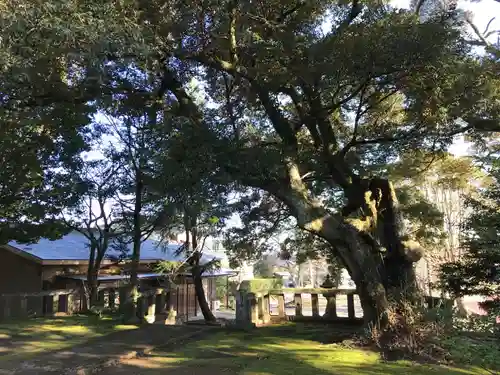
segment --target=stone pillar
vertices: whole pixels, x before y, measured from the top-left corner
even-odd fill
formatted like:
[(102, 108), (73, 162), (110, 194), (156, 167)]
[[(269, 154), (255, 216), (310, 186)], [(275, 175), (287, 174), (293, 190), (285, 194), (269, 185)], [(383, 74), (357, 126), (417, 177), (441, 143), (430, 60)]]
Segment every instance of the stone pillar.
[(258, 312), (258, 317), (259, 321), (263, 321), (264, 319), (264, 300), (262, 296), (260, 294), (256, 296)]
[(312, 313), (312, 316), (315, 317), (319, 317), (319, 302), (318, 295), (316, 294), (311, 294)]
[(52, 298), (52, 314), (57, 314), (59, 311), (59, 295), (53, 295)]
[(146, 314), (145, 318), (148, 323), (154, 323), (155, 321), (156, 314), (155, 313), (156, 307), (156, 303), (155, 299), (157, 295), (153, 294), (146, 297), (145, 296), (146, 310)]
[(281, 294), (279, 295), (278, 296), (278, 315), (280, 319), (285, 319), (286, 317), (285, 303), (284, 296), (285, 295)]
[(69, 294), (67, 295), (66, 304), (66, 313), (69, 315), (73, 314), (73, 313), (75, 309), (74, 303), (75, 303), (73, 294)]
[(262, 297), (261, 298), (263, 302), (263, 323), (266, 324), (270, 322), (271, 321), (270, 310), (270, 298), (269, 294), (267, 294)]
[(249, 311), (250, 323), (257, 324), (258, 324), (259, 317), (259, 313), (258, 308), (256, 295), (253, 293), (248, 293), (247, 296), (248, 305)]
[(302, 297), (300, 293), (296, 293), (294, 294), (295, 310), (295, 315), (298, 316), (302, 316)]
[(324, 315), (325, 318), (337, 318), (336, 301), (336, 293), (332, 291), (332, 292), (328, 291), (323, 294), (323, 295), (327, 300), (327, 304)]

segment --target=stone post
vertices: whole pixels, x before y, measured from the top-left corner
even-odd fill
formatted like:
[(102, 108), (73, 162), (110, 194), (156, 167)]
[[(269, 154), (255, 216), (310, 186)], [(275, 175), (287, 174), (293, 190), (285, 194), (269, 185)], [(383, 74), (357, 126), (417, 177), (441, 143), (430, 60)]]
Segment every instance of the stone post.
[(279, 294), (278, 297), (278, 315), (280, 319), (285, 319), (286, 317), (285, 302), (284, 298), (284, 294)]
[(148, 323), (154, 323), (156, 315), (155, 313), (156, 307), (155, 299), (157, 295), (153, 294), (146, 297), (145, 298), (147, 307), (146, 314), (145, 318)]
[(248, 293), (247, 295), (247, 299), (249, 311), (250, 323), (257, 324), (258, 324), (259, 316), (259, 312), (256, 295), (253, 293)]
[(316, 293), (312, 294), (311, 295), (312, 312), (312, 316), (315, 317), (319, 317), (319, 303), (318, 294), (314, 294)]
[(263, 323), (266, 324), (270, 322), (271, 321), (270, 310), (270, 296), (271, 295), (267, 294), (262, 297), (261, 297), (263, 301)]
[(53, 295), (52, 298), (52, 314), (56, 315), (59, 311), (59, 295)]
[(298, 316), (302, 316), (302, 297), (300, 293), (296, 293), (294, 294), (295, 310), (295, 315)]

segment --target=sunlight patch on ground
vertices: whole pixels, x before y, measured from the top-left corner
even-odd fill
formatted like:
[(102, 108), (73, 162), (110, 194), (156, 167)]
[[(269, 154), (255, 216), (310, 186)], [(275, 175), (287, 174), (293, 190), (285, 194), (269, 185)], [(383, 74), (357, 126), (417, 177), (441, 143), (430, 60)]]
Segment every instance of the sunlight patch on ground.
[(18, 320), (0, 324), (0, 361), (17, 359), (23, 360), (40, 353), (63, 349), (83, 343), (90, 339), (103, 336), (114, 332), (139, 328), (135, 325), (128, 325), (116, 324), (117, 322), (109, 318), (103, 319), (97, 319), (96, 317), (78, 316), (58, 318), (40, 318), (24, 320)]
[(457, 368), (417, 364), (407, 361), (383, 362), (378, 353), (366, 350), (345, 348), (334, 344), (324, 345), (317, 342), (298, 338), (282, 333), (273, 335), (259, 334), (258, 330), (251, 334), (239, 332), (222, 333), (201, 341), (188, 344), (177, 351), (153, 352), (151, 358), (144, 358), (142, 362), (136, 364), (138, 368), (153, 368), (174, 373), (204, 375), (219, 373), (243, 375), (279, 375), (283, 374), (310, 375), (379, 375), (383, 374), (394, 375), (479, 375), (485, 373), (481, 370), (472, 368)]

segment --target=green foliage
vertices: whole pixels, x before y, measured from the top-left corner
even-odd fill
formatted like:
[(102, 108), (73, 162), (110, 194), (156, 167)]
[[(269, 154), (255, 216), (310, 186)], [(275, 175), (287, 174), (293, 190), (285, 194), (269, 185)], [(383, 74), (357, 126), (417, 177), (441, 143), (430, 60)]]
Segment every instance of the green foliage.
[[(498, 229), (500, 222), (499, 208), (500, 196), (500, 165), (498, 159), (494, 158), (491, 162), (490, 176), (495, 180), (491, 185), (486, 188), (482, 189), (478, 197), (469, 199), (468, 203), (471, 213), (467, 220), (464, 230), (466, 236), (463, 244), (466, 248), (466, 252), (462, 259), (442, 265), (441, 273), (442, 284), (445, 288), (456, 296), (471, 295), (480, 295), (490, 297), (489, 301), (483, 304), (485, 308), (490, 309), (497, 313), (500, 302), (500, 240)], [(491, 319), (495, 319), (496, 315), (492, 314)]]
[[(243, 224), (256, 230), (252, 237), (233, 235), (234, 261), (260, 257), (276, 229), (297, 224), (308, 233), (292, 232), (282, 251), (300, 262), (301, 257), (322, 257), (349, 267), (360, 287), (372, 292), (390, 270), (384, 257), (398, 260), (393, 267), (400, 276), (412, 267), (404, 262), (399, 232), (400, 212), (392, 216), (371, 187), (374, 176), (387, 176), (388, 166), (415, 148), (434, 154), (444, 150), (460, 132), (479, 139), (484, 132), (498, 130), (500, 81), (492, 58), (479, 59), (471, 53), (457, 11), (421, 19), (411, 11), (398, 10), (377, 1), (353, 2), (271, 0), (261, 3), (205, 0), (195, 4), (174, 0), (167, 5), (157, 1), (47, 2), (10, 0), (2, 3), (2, 64), (2, 100), (7, 103), (4, 122), (37, 135), (47, 121), (52, 146), (72, 149), (83, 138), (81, 129), (96, 108), (118, 120), (126, 155), (117, 147), (111, 156), (133, 166), (122, 175), (123, 194), (135, 193), (133, 215), (128, 215), (138, 240), (138, 226), (152, 216), (151, 226), (169, 232), (182, 227), (192, 236), (186, 248), (196, 252), (205, 233), (218, 233), (233, 207), (227, 203), (231, 188), (247, 194), (249, 188), (258, 192), (244, 201)], [(427, 209), (421, 196), (408, 197), (405, 215), (413, 218)], [(360, 229), (347, 224), (346, 215), (384, 227), (384, 234), (368, 225)], [(417, 224), (438, 223), (438, 214), (431, 212)], [(18, 115), (32, 128), (18, 127)], [(426, 231), (420, 230), (418, 237), (428, 237)], [(123, 198), (124, 206), (133, 203)]]
[(254, 263), (253, 268), (254, 277), (259, 278), (273, 278), (274, 276), (275, 267), (276, 265), (269, 256), (264, 256), (263, 258)]
[(241, 282), (239, 289), (240, 290), (250, 293), (259, 293), (271, 290), (277, 290), (283, 288), (283, 283), (282, 279), (273, 279), (268, 278), (264, 279), (257, 279), (245, 280)]

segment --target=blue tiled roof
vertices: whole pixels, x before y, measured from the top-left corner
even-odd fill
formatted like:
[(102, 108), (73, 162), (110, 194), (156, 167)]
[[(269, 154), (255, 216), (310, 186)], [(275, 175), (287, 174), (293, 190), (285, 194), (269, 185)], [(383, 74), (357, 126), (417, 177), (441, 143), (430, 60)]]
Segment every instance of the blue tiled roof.
[[(31, 244), (21, 244), (14, 241), (9, 242), (9, 245), (34, 256), (46, 261), (55, 261), (59, 260), (70, 261), (87, 261), (89, 257), (89, 250), (87, 237), (78, 232), (72, 232), (57, 240), (41, 239), (37, 243)], [(184, 259), (183, 255), (176, 255), (176, 251), (182, 245), (174, 244), (165, 245), (153, 240), (145, 240), (141, 246), (141, 260), (155, 261), (153, 260), (181, 261)], [(202, 258), (201, 262), (205, 263), (215, 258), (220, 259), (220, 256), (205, 251)], [(106, 259), (115, 259), (122, 253), (110, 247), (107, 253)], [(127, 244), (127, 255), (132, 254), (132, 244)]]

